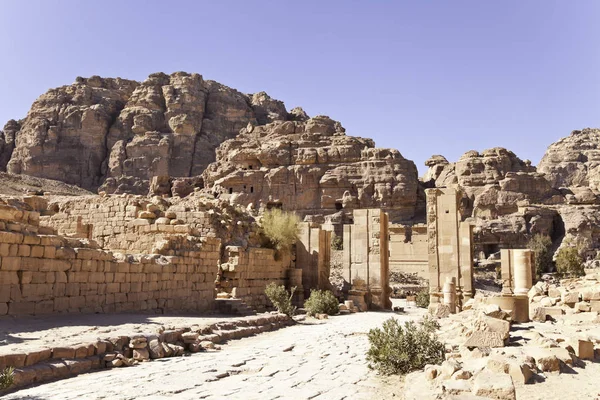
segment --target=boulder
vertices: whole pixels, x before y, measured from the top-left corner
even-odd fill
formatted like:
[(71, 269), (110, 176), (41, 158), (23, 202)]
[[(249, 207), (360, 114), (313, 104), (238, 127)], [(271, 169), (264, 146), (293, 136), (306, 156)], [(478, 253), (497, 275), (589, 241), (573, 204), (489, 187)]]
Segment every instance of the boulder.
[(473, 384), (473, 389), (472, 393), (477, 396), (488, 397), (488, 398), (505, 400), (512, 399), (516, 399), (516, 395), (515, 388), (510, 375), (502, 373), (496, 373), (485, 369), (475, 376)]

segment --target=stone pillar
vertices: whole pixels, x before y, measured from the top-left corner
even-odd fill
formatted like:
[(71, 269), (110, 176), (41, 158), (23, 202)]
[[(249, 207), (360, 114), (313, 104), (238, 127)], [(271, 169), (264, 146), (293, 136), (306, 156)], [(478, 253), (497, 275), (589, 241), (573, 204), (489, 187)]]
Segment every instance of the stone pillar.
[(532, 276), (532, 251), (528, 249), (501, 249), (501, 261), (503, 288), (503, 294), (526, 295), (532, 286), (533, 277)]
[(461, 221), (460, 207), (461, 192), (452, 188), (426, 189), (427, 201), (427, 223), (430, 287), (430, 303), (440, 303), (443, 296), (442, 287), (447, 278), (453, 278), (456, 283), (457, 300), (457, 307), (461, 310), (463, 302), (473, 297), (472, 234), (473, 227), (471, 221)]
[(369, 251), (368, 274), (368, 284), (371, 296), (371, 305), (373, 308), (386, 309), (391, 309), (391, 301), (389, 298), (389, 250), (388, 215), (380, 209), (369, 210), (369, 221), (370, 225), (369, 234), (370, 243)]
[(461, 310), (463, 304), (470, 299), (474, 297), (473, 278), (473, 255), (474, 251), (473, 246), (473, 223), (466, 221), (459, 222), (459, 242), (460, 256), (459, 260), (460, 266), (460, 287), (457, 287), (457, 305)]
[(353, 276), (352, 278), (351, 262), (353, 242), (352, 241), (352, 231), (353, 225), (343, 225), (343, 258), (342, 262), (343, 264), (342, 275), (345, 281), (351, 283)]
[(511, 249), (501, 249), (501, 268), (502, 290), (502, 294), (507, 295), (511, 295), (514, 293), (513, 288), (513, 283), (512, 270), (513, 272), (512, 264)]
[(316, 236), (318, 236), (318, 274), (317, 287), (321, 290), (331, 290), (331, 285), (329, 280), (330, 274), (331, 245), (331, 231), (323, 230), (319, 228)]
[(512, 250), (514, 263), (513, 264), (513, 271), (514, 291), (515, 295), (526, 295), (532, 286), (531, 250), (525, 249), (519, 249), (517, 250)]
[(349, 298), (362, 309), (368, 308), (391, 309), (391, 302), (389, 298), (389, 255), (388, 232), (388, 215), (379, 209), (360, 209), (354, 211), (354, 225), (344, 227), (344, 256), (345, 264), (348, 263), (348, 268), (344, 268), (344, 277), (350, 284)]
[(289, 289), (296, 287), (296, 291), (294, 293), (292, 300), (294, 304), (298, 306), (302, 306), (304, 302), (304, 292), (302, 282), (302, 269), (298, 268), (292, 268), (287, 270), (288, 278)]
[(443, 303), (447, 305), (450, 309), (450, 313), (456, 313), (456, 287), (454, 279), (455, 278), (447, 277), (443, 289)]

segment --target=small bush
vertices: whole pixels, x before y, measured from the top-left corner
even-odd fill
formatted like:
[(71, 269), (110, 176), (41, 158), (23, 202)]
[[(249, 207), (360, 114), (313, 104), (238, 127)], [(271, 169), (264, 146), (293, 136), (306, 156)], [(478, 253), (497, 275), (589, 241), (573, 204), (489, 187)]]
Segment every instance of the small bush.
[(430, 303), (430, 298), (429, 291), (426, 287), (426, 289), (422, 289), (416, 296), (416, 303), (417, 307), (426, 308), (428, 308)]
[(324, 314), (333, 315), (339, 313), (339, 300), (335, 297), (331, 291), (323, 290), (311, 290), (310, 298), (305, 301), (304, 306), (308, 315)]
[(569, 244), (565, 247), (562, 247), (559, 251), (556, 258), (556, 265), (557, 271), (560, 275), (567, 276), (581, 276), (585, 275), (585, 271), (583, 263), (583, 258), (580, 256), (578, 248)]
[(293, 213), (284, 212), (279, 209), (273, 209), (265, 212), (261, 221), (261, 231), (266, 240), (265, 246), (276, 250), (279, 252), (286, 252), (290, 250), (293, 245), (297, 242), (299, 233), (298, 230), (299, 219), (297, 215)]
[(332, 234), (331, 242), (331, 246), (332, 250), (343, 250), (343, 238), (334, 234)]
[(432, 316), (428, 314), (427, 313), (421, 322), (422, 326), (427, 330), (433, 332), (439, 329), (440, 325), (438, 321)]
[(528, 248), (534, 252), (535, 256), (535, 262), (536, 276), (539, 280), (543, 274), (552, 270), (552, 254), (551, 250), (552, 244), (551, 238), (545, 235), (537, 234), (532, 237), (528, 243)]
[(12, 367), (8, 367), (1, 371), (0, 374), (0, 390), (6, 389), (13, 385), (14, 381), (14, 368)]
[(367, 360), (370, 369), (376, 369), (383, 375), (398, 374), (406, 374), (423, 368), (428, 364), (441, 364), (444, 360), (444, 345), (437, 338), (434, 332), (436, 325), (427, 321), (417, 325), (413, 321), (405, 322), (403, 328), (396, 319), (392, 318), (384, 322), (382, 328), (370, 329), (368, 336), (370, 347), (367, 353)]
[(295, 291), (297, 287), (293, 287), (290, 294), (283, 285), (279, 286), (272, 282), (266, 286), (265, 290), (265, 294), (271, 302), (276, 309), (281, 313), (291, 316), (295, 315), (296, 307), (292, 305), (292, 298)]

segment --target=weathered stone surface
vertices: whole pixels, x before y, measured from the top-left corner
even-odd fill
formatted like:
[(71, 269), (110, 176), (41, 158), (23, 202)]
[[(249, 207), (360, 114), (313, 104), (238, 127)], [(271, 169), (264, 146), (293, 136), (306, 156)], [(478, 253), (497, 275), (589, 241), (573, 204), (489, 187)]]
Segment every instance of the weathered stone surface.
[(280, 205), (285, 209), (294, 210), (302, 214), (331, 213), (342, 209), (349, 211), (358, 208), (382, 208), (390, 214), (390, 218), (404, 220), (412, 218), (415, 214), (419, 187), (416, 168), (413, 162), (405, 159), (397, 150), (375, 148), (373, 140), (347, 136), (340, 123), (325, 116), (318, 116), (305, 121), (277, 121), (261, 126), (248, 126), (234, 139), (225, 142), (217, 149), (217, 160), (207, 168), (203, 175), (207, 193), (234, 203), (257, 208)]
[(587, 128), (587, 129), (573, 131), (570, 136), (563, 138), (549, 146), (538, 167), (541, 172), (545, 173), (554, 187), (560, 187), (587, 186), (594, 190), (600, 189), (600, 165), (598, 162), (600, 159), (600, 130)]
[(516, 395), (515, 388), (510, 375), (502, 373), (496, 373), (486, 370), (484, 370), (474, 378), (473, 391), (473, 395), (505, 400), (512, 399), (516, 399)]
[(492, 348), (497, 347), (504, 347), (505, 344), (501, 334), (497, 332), (490, 332), (476, 331), (465, 341), (464, 346), (469, 347), (488, 347)]
[(447, 304), (439, 303), (434, 303), (429, 305), (428, 309), (430, 314), (436, 318), (447, 318), (451, 313), (450, 308)]
[(102, 177), (102, 165), (107, 155), (108, 150), (105, 146), (105, 141), (112, 123), (117, 117), (138, 84), (133, 81), (121, 79), (105, 79), (95, 76), (87, 79), (80, 78), (72, 85), (50, 90), (36, 101), (16, 134), (16, 146), (7, 165), (8, 172), (58, 180), (88, 188), (92, 188), (98, 185)]
[(215, 148), (226, 139), (232, 138), (247, 124), (264, 124), (278, 120), (302, 119), (300, 111), (289, 115), (282, 102), (272, 99), (264, 92), (249, 96), (213, 81), (205, 81), (201, 75), (178, 72), (169, 75), (161, 73), (152, 74), (144, 82), (98, 77), (78, 78), (74, 84), (50, 90), (36, 101), (25, 119), (20, 122), (9, 121), (0, 135), (0, 168), (9, 172), (59, 180), (89, 189), (95, 189), (102, 184), (102, 190), (109, 193), (148, 193), (151, 178), (156, 176), (187, 177), (200, 175), (209, 163), (215, 160)]

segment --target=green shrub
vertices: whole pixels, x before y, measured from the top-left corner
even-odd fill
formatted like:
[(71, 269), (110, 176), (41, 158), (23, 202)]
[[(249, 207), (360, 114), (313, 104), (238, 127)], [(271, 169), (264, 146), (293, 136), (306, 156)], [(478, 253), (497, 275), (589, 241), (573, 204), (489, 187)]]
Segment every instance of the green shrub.
[(552, 270), (552, 250), (551, 252), (552, 243), (551, 238), (545, 235), (537, 234), (532, 237), (528, 243), (528, 248), (534, 252), (535, 256), (535, 264), (536, 276), (539, 280), (543, 274)]
[(343, 238), (334, 234), (332, 234), (331, 242), (331, 246), (332, 250), (343, 250)]
[(425, 329), (430, 331), (433, 332), (439, 329), (440, 325), (436, 318), (435, 318), (429, 314), (425, 315), (425, 316), (421, 322), (421, 324)]
[(434, 332), (436, 324), (426, 321), (417, 325), (413, 321), (405, 322), (403, 328), (396, 319), (391, 318), (383, 323), (383, 327), (370, 330), (368, 336), (370, 347), (367, 353), (368, 368), (377, 370), (382, 374), (386, 375), (395, 374), (406, 374), (423, 368), (428, 364), (441, 364), (444, 360), (444, 345), (437, 338)]
[(266, 286), (265, 290), (265, 294), (267, 297), (278, 311), (289, 316), (294, 316), (296, 309), (296, 307), (292, 305), (292, 298), (295, 291), (296, 287), (291, 288), (291, 293), (288, 292), (283, 285), (279, 286), (272, 282)]
[(0, 390), (6, 389), (13, 385), (14, 381), (14, 368), (12, 367), (8, 367), (1, 371), (0, 374)]
[(416, 296), (416, 305), (419, 307), (424, 308), (428, 308), (430, 303), (430, 299), (429, 290), (426, 288), (420, 291)]
[(265, 212), (261, 221), (261, 232), (266, 240), (265, 246), (276, 250), (283, 253), (289, 251), (292, 246), (297, 242), (299, 235), (298, 229), (299, 219), (297, 214), (285, 212), (276, 208)]
[(324, 314), (333, 315), (339, 313), (339, 300), (335, 297), (331, 291), (323, 290), (316, 290), (312, 289), (309, 299), (305, 300), (304, 307), (308, 315)]
[(579, 249), (569, 244), (566, 246), (561, 248), (558, 253), (556, 259), (556, 265), (557, 271), (560, 275), (567, 276), (581, 276), (585, 275), (583, 260), (579, 253)]

